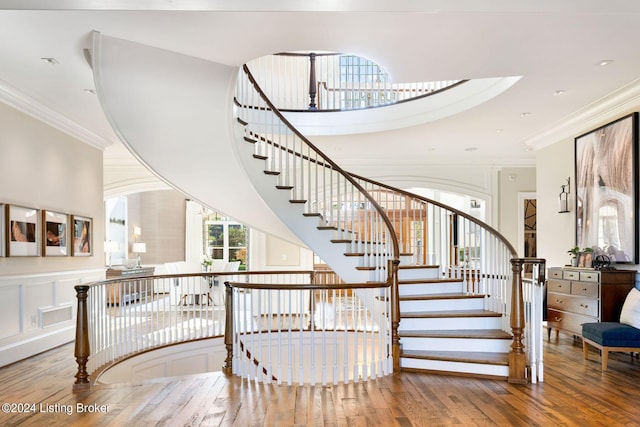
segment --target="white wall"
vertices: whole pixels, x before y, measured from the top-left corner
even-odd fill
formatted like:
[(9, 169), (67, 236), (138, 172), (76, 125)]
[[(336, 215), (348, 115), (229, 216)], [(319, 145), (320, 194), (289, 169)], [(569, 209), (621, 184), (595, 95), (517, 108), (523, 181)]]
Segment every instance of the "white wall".
[(524, 192), (536, 192), (536, 170), (532, 166), (531, 168), (503, 168), (499, 173), (499, 191), (497, 199), (499, 202), (499, 219), (497, 229), (516, 247), (519, 256), (525, 256), (518, 247), (519, 235), (519, 222), (524, 221), (519, 216), (519, 201), (518, 194)]
[(102, 152), (3, 104), (0, 105), (0, 203), (17, 205), (93, 218), (93, 255), (88, 257), (0, 257), (0, 366), (40, 352), (73, 339), (76, 322), (68, 320), (46, 327), (40, 327), (39, 318), (42, 308), (60, 307), (72, 302), (75, 309), (73, 285), (104, 277), (104, 218), (102, 194)]

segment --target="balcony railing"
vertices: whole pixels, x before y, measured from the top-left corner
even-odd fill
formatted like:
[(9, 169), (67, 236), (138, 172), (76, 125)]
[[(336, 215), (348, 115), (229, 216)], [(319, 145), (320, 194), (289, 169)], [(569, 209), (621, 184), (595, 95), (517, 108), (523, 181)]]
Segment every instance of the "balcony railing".
[[(323, 283), (328, 271), (319, 272), (316, 278), (314, 271), (284, 271), (280, 272), (250, 272), (152, 276), (109, 280), (76, 286), (78, 306), (75, 352), (78, 368), (74, 390), (86, 388), (96, 381), (103, 371), (117, 362), (149, 350), (191, 341), (224, 336), (228, 351), (225, 370), (254, 380), (283, 383), (337, 383), (377, 377), (391, 372), (391, 333), (389, 316), (389, 286), (382, 284), (360, 285), (358, 295), (344, 285)], [(365, 306), (376, 306), (377, 310), (371, 311)], [(168, 288), (168, 293), (156, 292)], [(225, 282), (230, 283), (225, 291)]]
[(384, 376), (393, 372), (391, 323), (389, 317), (390, 309), (389, 286), (381, 283), (350, 285), (331, 285), (316, 283), (290, 285), (263, 281), (261, 277), (254, 277), (250, 283), (227, 282), (227, 330), (225, 342), (230, 350), (224, 371), (258, 382), (285, 384), (313, 384), (322, 385), (363, 381)]
[(463, 83), (466, 80), (449, 80), (406, 83), (392, 82), (386, 72), (379, 66), (371, 61), (361, 57), (336, 53), (282, 53), (259, 58), (246, 63), (249, 69), (264, 92), (280, 111), (343, 111), (377, 107), (403, 102), (435, 94)]

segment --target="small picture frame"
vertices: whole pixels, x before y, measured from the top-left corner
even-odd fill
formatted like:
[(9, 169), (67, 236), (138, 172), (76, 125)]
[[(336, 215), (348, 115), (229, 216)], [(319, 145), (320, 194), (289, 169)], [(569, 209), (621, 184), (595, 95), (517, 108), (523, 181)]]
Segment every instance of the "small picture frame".
[(42, 214), (43, 233), (42, 238), (42, 250), (43, 256), (68, 256), (68, 215), (61, 213), (44, 210), (43, 209)]
[(6, 232), (6, 255), (11, 257), (30, 256), (40, 256), (40, 251), (41, 219), (39, 209), (10, 205), (6, 205), (5, 212)]
[(77, 216), (72, 216), (71, 219), (72, 234), (71, 251), (71, 256), (91, 256), (93, 248), (92, 241), (92, 219), (87, 217)]
[(577, 267), (586, 268), (592, 268), (593, 260), (593, 252), (579, 252), (578, 255), (578, 262)]

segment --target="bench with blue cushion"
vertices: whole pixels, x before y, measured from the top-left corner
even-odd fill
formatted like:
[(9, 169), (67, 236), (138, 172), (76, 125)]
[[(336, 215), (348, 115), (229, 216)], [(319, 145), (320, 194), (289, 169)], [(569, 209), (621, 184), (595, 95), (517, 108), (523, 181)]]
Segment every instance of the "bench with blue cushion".
[(620, 352), (640, 352), (640, 329), (623, 323), (613, 322), (602, 322), (598, 323), (586, 323), (582, 325), (583, 349), (585, 359), (588, 359), (588, 344), (601, 350), (601, 365), (603, 371), (607, 370), (608, 358), (609, 351)]
[(620, 322), (586, 323), (582, 325), (583, 347), (585, 361), (588, 357), (588, 345), (591, 345), (601, 350), (602, 368), (603, 371), (607, 370), (608, 357), (609, 351), (634, 353), (640, 351), (640, 290), (633, 288), (626, 297), (620, 315)]

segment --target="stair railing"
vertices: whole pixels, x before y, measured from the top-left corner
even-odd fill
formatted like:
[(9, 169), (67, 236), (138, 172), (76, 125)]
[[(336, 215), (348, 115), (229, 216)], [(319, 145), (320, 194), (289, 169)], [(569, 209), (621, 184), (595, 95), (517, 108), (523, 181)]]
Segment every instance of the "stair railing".
[(320, 111), (344, 111), (383, 106), (417, 99), (432, 95), (454, 87), (467, 81), (465, 80), (453, 80), (405, 83), (394, 83), (383, 69), (371, 61), (361, 57), (330, 52), (285, 52), (274, 55), (269, 55), (250, 61), (247, 65), (261, 88), (278, 109), (285, 112)]
[(388, 261), (399, 260), (398, 242), (393, 227), (384, 211), (360, 184), (298, 131), (275, 107), (262, 91), (245, 64), (239, 80), (237, 98), (239, 102), (237, 109), (238, 116), (245, 124), (245, 138), (255, 143), (254, 157), (266, 160), (267, 169), (265, 173), (277, 176), (277, 188), (290, 192), (290, 202), (304, 204), (304, 215), (319, 218), (322, 227), (334, 231), (334, 240), (345, 240), (351, 244), (351, 253), (363, 256), (364, 260), (361, 269), (373, 271), (371, 280), (386, 282), (389, 278), (387, 274)]
[[(236, 99), (236, 115), (244, 125), (245, 139), (254, 143), (254, 157), (265, 161), (265, 173), (277, 176), (276, 188), (289, 192), (289, 201), (304, 206), (304, 216), (318, 219), (320, 228), (333, 232), (332, 242), (346, 242), (349, 246), (348, 255), (360, 257), (362, 261), (357, 269), (369, 273), (367, 281), (388, 283), (392, 285), (392, 292), (397, 295), (397, 268), (399, 261), (398, 241), (393, 227), (384, 210), (370, 194), (354, 179), (296, 129), (278, 110), (264, 93), (245, 64), (238, 79)], [(390, 321), (396, 346), (400, 343), (397, 331), (400, 317), (399, 305), (392, 311)], [(336, 266), (330, 266), (340, 275), (344, 277)], [(399, 366), (399, 356), (395, 361), (395, 366)], [(396, 347), (394, 354), (400, 354)]]
[[(413, 254), (413, 263), (439, 265), (443, 277), (461, 279), (467, 293), (485, 295), (485, 309), (501, 313), (503, 321), (502, 329), (514, 335), (510, 355), (510, 368), (509, 381), (513, 383), (526, 382), (529, 376), (532, 382), (542, 379), (542, 357), (540, 337), (542, 326), (542, 292), (544, 280), (545, 259), (517, 258), (517, 251), (504, 236), (492, 227), (468, 214), (433, 200), (404, 191), (360, 176), (354, 175), (365, 188), (385, 210), (396, 230), (401, 253)], [(532, 266), (533, 275), (523, 281), (523, 269), (525, 265)], [(526, 375), (529, 364), (530, 375)]]

